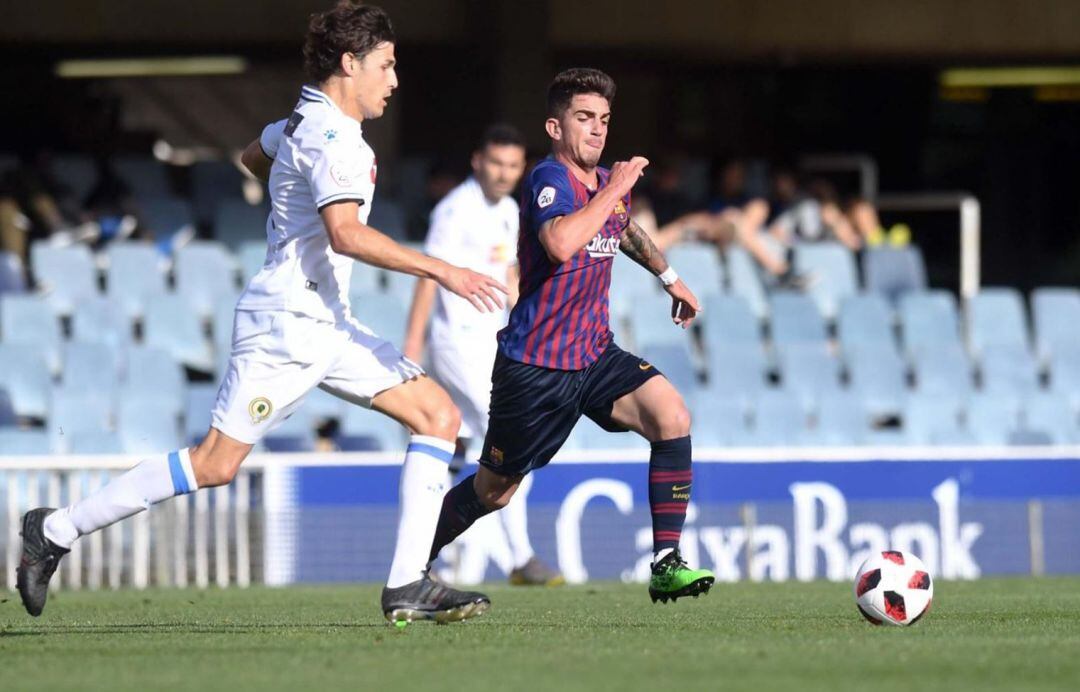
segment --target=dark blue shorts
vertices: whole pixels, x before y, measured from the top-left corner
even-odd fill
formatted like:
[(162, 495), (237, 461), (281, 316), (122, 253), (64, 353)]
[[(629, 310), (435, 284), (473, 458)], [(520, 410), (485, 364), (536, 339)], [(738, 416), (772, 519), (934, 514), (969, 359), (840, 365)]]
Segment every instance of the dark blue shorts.
[(613, 432), (627, 432), (624, 428), (610, 418), (615, 400), (637, 389), (651, 378), (662, 373), (640, 358), (622, 350), (612, 342), (598, 359), (583, 370), (573, 371), (550, 369), (518, 362), (498, 353), (493, 369), (488, 429), (479, 463), (500, 475), (521, 475), (546, 465), (563, 445), (581, 416), (585, 415), (606, 430)]

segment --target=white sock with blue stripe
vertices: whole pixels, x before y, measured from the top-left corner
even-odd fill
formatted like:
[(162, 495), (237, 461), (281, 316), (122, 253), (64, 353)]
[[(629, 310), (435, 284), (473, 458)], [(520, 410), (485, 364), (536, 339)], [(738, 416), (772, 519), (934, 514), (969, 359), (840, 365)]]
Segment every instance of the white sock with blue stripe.
[(399, 520), (396, 546), (387, 584), (388, 588), (396, 588), (420, 579), (427, 564), (444, 497), (449, 485), (449, 464), (453, 457), (456, 444), (435, 437), (412, 435), (402, 468), (399, 491)]
[(147, 509), (152, 505), (175, 496), (192, 492), (198, 489), (187, 448), (164, 455), (145, 459), (84, 499), (50, 514), (45, 520), (44, 531), (46, 538), (64, 548), (69, 548), (78, 537), (91, 533)]

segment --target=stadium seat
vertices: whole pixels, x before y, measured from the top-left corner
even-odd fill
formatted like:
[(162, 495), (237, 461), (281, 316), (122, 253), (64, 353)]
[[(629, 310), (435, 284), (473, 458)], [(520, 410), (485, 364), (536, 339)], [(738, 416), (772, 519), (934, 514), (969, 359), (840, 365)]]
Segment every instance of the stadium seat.
[(0, 385), (0, 428), (16, 426), (18, 422), (17, 415), (13, 406), (10, 394), (4, 385)]
[(927, 287), (925, 264), (921, 253), (917, 247), (909, 246), (900, 248), (886, 247), (867, 248), (863, 254), (862, 265), (866, 291), (880, 295), (894, 305), (906, 294), (924, 291)]
[(916, 390), (921, 394), (947, 394), (965, 399), (974, 389), (973, 369), (969, 359), (963, 348), (955, 343), (932, 347), (927, 345), (916, 351), (911, 358), (915, 380)]
[(746, 402), (754, 398), (766, 385), (766, 361), (760, 343), (725, 342), (710, 343), (708, 352), (707, 389), (716, 394)]
[(961, 404), (959, 399), (941, 392), (931, 394), (917, 393), (907, 398), (903, 411), (903, 430), (908, 444), (919, 445), (949, 444), (958, 439), (962, 433)]
[(31, 250), (31, 264), (39, 290), (44, 294), (49, 304), (57, 314), (70, 315), (76, 302), (84, 297), (98, 292), (97, 272), (92, 254), (86, 245), (54, 246), (43, 241), (33, 243)]
[(74, 391), (61, 387), (52, 389), (48, 419), (48, 430), (53, 440), (53, 448), (59, 451), (70, 450), (70, 436), (89, 432), (94, 433), (109, 430), (112, 424), (113, 409), (111, 397), (102, 392), (85, 390)]
[(262, 268), (266, 261), (267, 249), (267, 243), (265, 239), (260, 241), (246, 241), (240, 244), (237, 254), (242, 283), (246, 285)]
[(977, 393), (968, 401), (966, 414), (967, 428), (979, 445), (1006, 445), (1011, 433), (1018, 429), (1020, 421), (1020, 399), (1013, 395), (994, 392)]
[[(400, 272), (384, 271), (381, 277), (386, 285), (386, 292), (390, 295), (394, 296), (404, 306), (411, 306), (418, 277), (413, 275)], [(501, 281), (505, 280), (501, 277), (494, 277)], [(354, 272), (356, 271), (358, 267), (354, 267)]]
[(374, 200), (368, 220), (368, 224), (375, 229), (396, 240), (405, 240), (407, 233), (407, 216), (403, 207), (397, 202), (390, 198), (379, 196)]
[(117, 352), (107, 344), (72, 341), (64, 343), (63, 352), (63, 368), (62, 381), (64, 390), (74, 393), (96, 393), (104, 396), (111, 400), (117, 388), (118, 376), (118, 363)]
[(1029, 394), (1023, 402), (1023, 430), (1040, 432), (1047, 435), (1053, 444), (1074, 444), (1080, 441), (1080, 423), (1075, 409), (1068, 396), (1057, 392), (1040, 391)]
[(0, 251), (0, 295), (7, 293), (21, 293), (25, 291), (27, 285), (26, 276), (22, 261), (18, 255), (5, 251)]
[(1059, 288), (1043, 287), (1035, 290), (1031, 296), (1031, 304), (1036, 346), (1039, 359), (1047, 363), (1057, 350), (1074, 348), (1080, 341), (1080, 290), (1073, 288)]
[(340, 425), (336, 443), (342, 451), (403, 451), (406, 445), (407, 432), (401, 425), (389, 417), (359, 406), (347, 406), (344, 410), (344, 415)]
[(378, 293), (382, 291), (381, 282), (381, 269), (368, 264), (360, 262), (353, 262), (352, 269), (349, 292), (350, 296)]
[(234, 295), (237, 289), (236, 279), (237, 267), (235, 260), (224, 246), (219, 243), (207, 241), (193, 241), (175, 253), (174, 271), (176, 280), (176, 290), (201, 319), (208, 319), (212, 314), (214, 304), (221, 295)]
[(120, 400), (153, 398), (156, 402), (169, 404), (174, 415), (183, 411), (186, 385), (183, 370), (168, 351), (144, 346), (137, 346), (129, 349), (126, 354), (126, 370), (120, 393)]
[(8, 344), (0, 343), (0, 362), (3, 366), (0, 370), (0, 387), (6, 389), (16, 414), (33, 418), (44, 418), (49, 409), (49, 390), (52, 385), (52, 378), (47, 364), (41, 350), (30, 344)]
[(953, 345), (961, 346), (958, 314), (955, 297), (944, 291), (927, 291), (929, 292), (908, 294), (901, 298), (899, 311), (904, 347), (907, 354), (912, 354), (928, 346), (932, 348)]
[(60, 369), (60, 345), (62, 340), (60, 323), (45, 300), (37, 295), (4, 294), (0, 298), (0, 341), (7, 344), (22, 344), (33, 347), (45, 358), (51, 372), (58, 373)]
[(217, 384), (203, 383), (189, 384), (186, 390), (184, 412), (184, 436), (187, 443), (196, 444), (204, 438), (208, 431), (211, 423), (211, 414), (219, 388)]
[[(198, 161), (189, 168), (194, 211), (200, 223), (205, 224), (212, 221), (215, 239), (228, 243), (220, 232), (220, 213), (223, 206), (236, 203), (248, 206), (244, 198), (244, 186), (245, 176), (235, 164), (228, 160)], [(266, 237), (263, 226), (259, 225), (261, 236)], [(261, 219), (265, 223), (266, 218), (265, 213)]]
[(822, 446), (855, 446), (865, 444), (869, 430), (869, 417), (858, 396), (850, 391), (838, 389), (832, 391), (826, 390), (821, 393), (816, 404), (815, 424), (809, 435), (804, 438), (807, 443)]
[(397, 298), (391, 295), (382, 293), (365, 293), (360, 295), (355, 294), (351, 296), (352, 313), (360, 323), (372, 330), (375, 334), (393, 344), (400, 349), (404, 340), (407, 317), (406, 309)]
[(765, 447), (794, 446), (800, 443), (809, 432), (808, 417), (805, 408), (796, 395), (783, 389), (767, 389), (761, 391), (753, 405), (749, 435), (735, 439), (735, 445)]
[(0, 430), (0, 456), (11, 455), (26, 455), (30, 456), (47, 455), (52, 453), (49, 436), (45, 431), (4, 428)]
[(144, 314), (145, 302), (149, 297), (163, 294), (167, 291), (165, 269), (165, 260), (154, 246), (146, 243), (129, 242), (111, 243), (106, 252), (108, 263), (106, 290), (107, 294), (114, 303), (122, 307), (129, 318), (139, 318)]
[(115, 350), (124, 349), (134, 341), (133, 324), (122, 307), (106, 297), (95, 295), (79, 302), (72, 317), (72, 339), (81, 342), (106, 344)]
[(846, 350), (849, 345), (860, 344), (886, 344), (894, 348), (896, 347), (891, 310), (889, 306), (880, 295), (870, 293), (848, 296), (841, 302), (837, 323), (837, 332), (842, 350)]
[(204, 334), (202, 323), (199, 319), (189, 308), (184, 298), (173, 293), (150, 297), (146, 304), (146, 313), (143, 323), (144, 342), (146, 346), (168, 351), (176, 361), (190, 368), (203, 372), (212, 372), (214, 365), (214, 354), (209, 341)]
[(826, 325), (814, 301), (805, 294), (789, 292), (778, 292), (770, 296), (771, 334), (774, 344), (779, 347), (797, 343), (812, 344), (825, 344), (827, 338)]
[(222, 199), (217, 207), (213, 217), (213, 237), (234, 252), (238, 252), (246, 242), (258, 243), (265, 249), (267, 238), (267, 223), (270, 210), (267, 204), (255, 205), (248, 204), (244, 199)]
[(181, 448), (184, 444), (177, 408), (169, 398), (150, 395), (126, 396), (119, 401), (117, 423), (117, 430), (125, 453), (137, 454), (164, 453)]
[(733, 295), (711, 294), (704, 298), (708, 307), (701, 318), (701, 322), (705, 348), (707, 352), (712, 344), (728, 343), (753, 344), (759, 346), (762, 339), (760, 322), (754, 315), (743, 297)]
[(834, 392), (841, 388), (841, 364), (824, 344), (802, 344), (796, 343), (778, 347), (777, 357), (783, 388), (798, 396), (806, 407), (826, 392)]
[(1054, 391), (1076, 397), (1080, 397), (1080, 344), (1074, 344), (1068, 349), (1058, 349), (1052, 353), (1049, 367), (1050, 383), (1050, 388)]
[(693, 362), (693, 357), (688, 343), (682, 344), (656, 344), (647, 346), (639, 350), (639, 356), (655, 367), (674, 385), (676, 389), (685, 394), (698, 388), (698, 378)]
[(1010, 347), (1018, 350), (1029, 348), (1028, 330), (1023, 301), (1019, 292), (1011, 288), (984, 288), (970, 300), (967, 309), (969, 349), (977, 356), (990, 345)]
[(629, 314), (629, 323), (635, 346), (639, 350), (651, 346), (676, 345), (685, 345), (692, 350), (692, 332), (673, 324), (670, 317), (672, 301), (668, 294), (650, 292), (635, 294), (632, 299), (636, 309)]
[(880, 348), (867, 347), (858, 349), (846, 355), (851, 388), (858, 394), (870, 415), (876, 417), (897, 415), (901, 411), (907, 388), (904, 362), (892, 349), (884, 347)]
[(87, 455), (118, 455), (124, 453), (123, 442), (117, 432), (105, 430), (81, 432), (71, 435), (67, 445), (67, 452), (72, 454)]
[(686, 399), (691, 410), (692, 426), (692, 436), (695, 447), (728, 447), (737, 439), (745, 437), (748, 427), (746, 404), (741, 399), (728, 396), (721, 392), (710, 389), (700, 389), (689, 394)]
[(683, 281), (699, 298), (711, 294), (721, 292), (724, 287), (724, 275), (722, 261), (715, 245), (703, 243), (683, 243), (670, 248), (665, 254), (670, 266), (675, 268)]
[(741, 297), (746, 301), (754, 315), (761, 319), (767, 315), (769, 306), (764, 287), (760, 278), (754, 262), (746, 251), (739, 247), (733, 247), (726, 250), (727, 273), (730, 283), (730, 289), (732, 293)]
[(794, 268), (796, 273), (815, 278), (808, 289), (808, 294), (817, 305), (820, 312), (828, 321), (836, 317), (841, 301), (858, 292), (858, 276), (854, 257), (851, 251), (838, 242), (798, 243), (794, 249)]
[(1039, 383), (1037, 366), (1026, 346), (1022, 346), (1003, 343), (992, 343), (983, 347), (979, 362), (982, 390), (1023, 395), (1038, 389)]
[(235, 310), (240, 293), (234, 292), (226, 295), (219, 296), (214, 304), (211, 322), (212, 342), (219, 355), (223, 351), (227, 356), (231, 349), (233, 326), (234, 326)]
[(615, 256), (612, 266), (612, 277), (609, 295), (609, 309), (613, 325), (617, 330), (630, 316), (634, 312), (633, 297), (638, 294), (652, 290), (660, 294), (659, 282), (654, 279), (650, 280), (643, 269), (621, 252)]
[(138, 203), (139, 217), (142, 225), (150, 230), (160, 246), (165, 247), (171, 247), (171, 242), (177, 234), (192, 232), (195, 227), (194, 216), (190, 205), (186, 200), (168, 195), (160, 196), (139, 196)]
[(172, 192), (168, 177), (167, 169), (164, 164), (148, 156), (120, 156), (113, 159), (112, 164), (117, 174), (135, 196), (140, 198), (170, 195)]

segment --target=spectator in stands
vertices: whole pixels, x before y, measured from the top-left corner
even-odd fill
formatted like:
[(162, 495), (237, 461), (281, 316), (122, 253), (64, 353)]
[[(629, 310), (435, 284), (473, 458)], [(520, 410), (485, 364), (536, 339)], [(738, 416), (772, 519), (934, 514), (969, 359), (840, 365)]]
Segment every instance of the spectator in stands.
[[(88, 217), (100, 226), (100, 237), (102, 241), (125, 238), (132, 235), (137, 225), (136, 221), (137, 215), (134, 200), (128, 185), (123, 181), (106, 159), (98, 160), (97, 181), (88, 194), (84, 204)], [(141, 234), (150, 236), (144, 229), (140, 229)]]
[(873, 247), (885, 245), (896, 247), (902, 247), (908, 245), (911, 239), (911, 230), (906, 224), (896, 224), (887, 229), (881, 224), (876, 207), (872, 202), (863, 197), (854, 197), (848, 203), (846, 209), (846, 218), (853, 231), (858, 246), (851, 248), (856, 250), (866, 247)]
[[(648, 197), (658, 225), (662, 227), (700, 208), (695, 205), (693, 200), (686, 194), (682, 172), (682, 160), (678, 155), (663, 154), (653, 158), (650, 168), (646, 170), (646, 184), (640, 196)], [(635, 203), (639, 195), (635, 192)]]

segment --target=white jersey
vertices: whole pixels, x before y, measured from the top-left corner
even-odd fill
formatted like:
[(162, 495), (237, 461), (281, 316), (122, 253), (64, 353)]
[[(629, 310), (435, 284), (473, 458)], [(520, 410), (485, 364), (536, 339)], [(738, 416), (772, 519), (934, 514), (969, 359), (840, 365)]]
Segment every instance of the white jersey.
[(250, 281), (237, 306), (237, 310), (283, 310), (309, 316), (318, 320), (342, 323), (349, 318), (349, 289), (353, 260), (332, 250), (320, 213), (323, 208), (336, 202), (351, 201), (359, 203), (359, 221), (366, 223), (373, 202), (376, 174), (376, 159), (373, 151), (364, 140), (360, 123), (342, 112), (324, 93), (313, 87), (303, 86), (298, 104), (288, 120), (268, 125), (259, 141), (265, 154), (274, 159), (268, 183), (272, 207), (267, 224), (268, 247), (265, 265)]
[[(518, 204), (509, 196), (493, 204), (486, 198), (478, 181), (471, 177), (444, 196), (431, 214), (431, 224), (425, 244), (426, 254), (456, 265), (486, 274), (504, 283), (509, 267), (516, 263), (516, 247), (519, 224)], [(468, 301), (439, 286), (431, 324), (430, 342), (433, 349), (462, 345), (490, 343), (494, 350), (496, 332), (506, 324), (506, 310), (489, 313), (477, 311)]]

